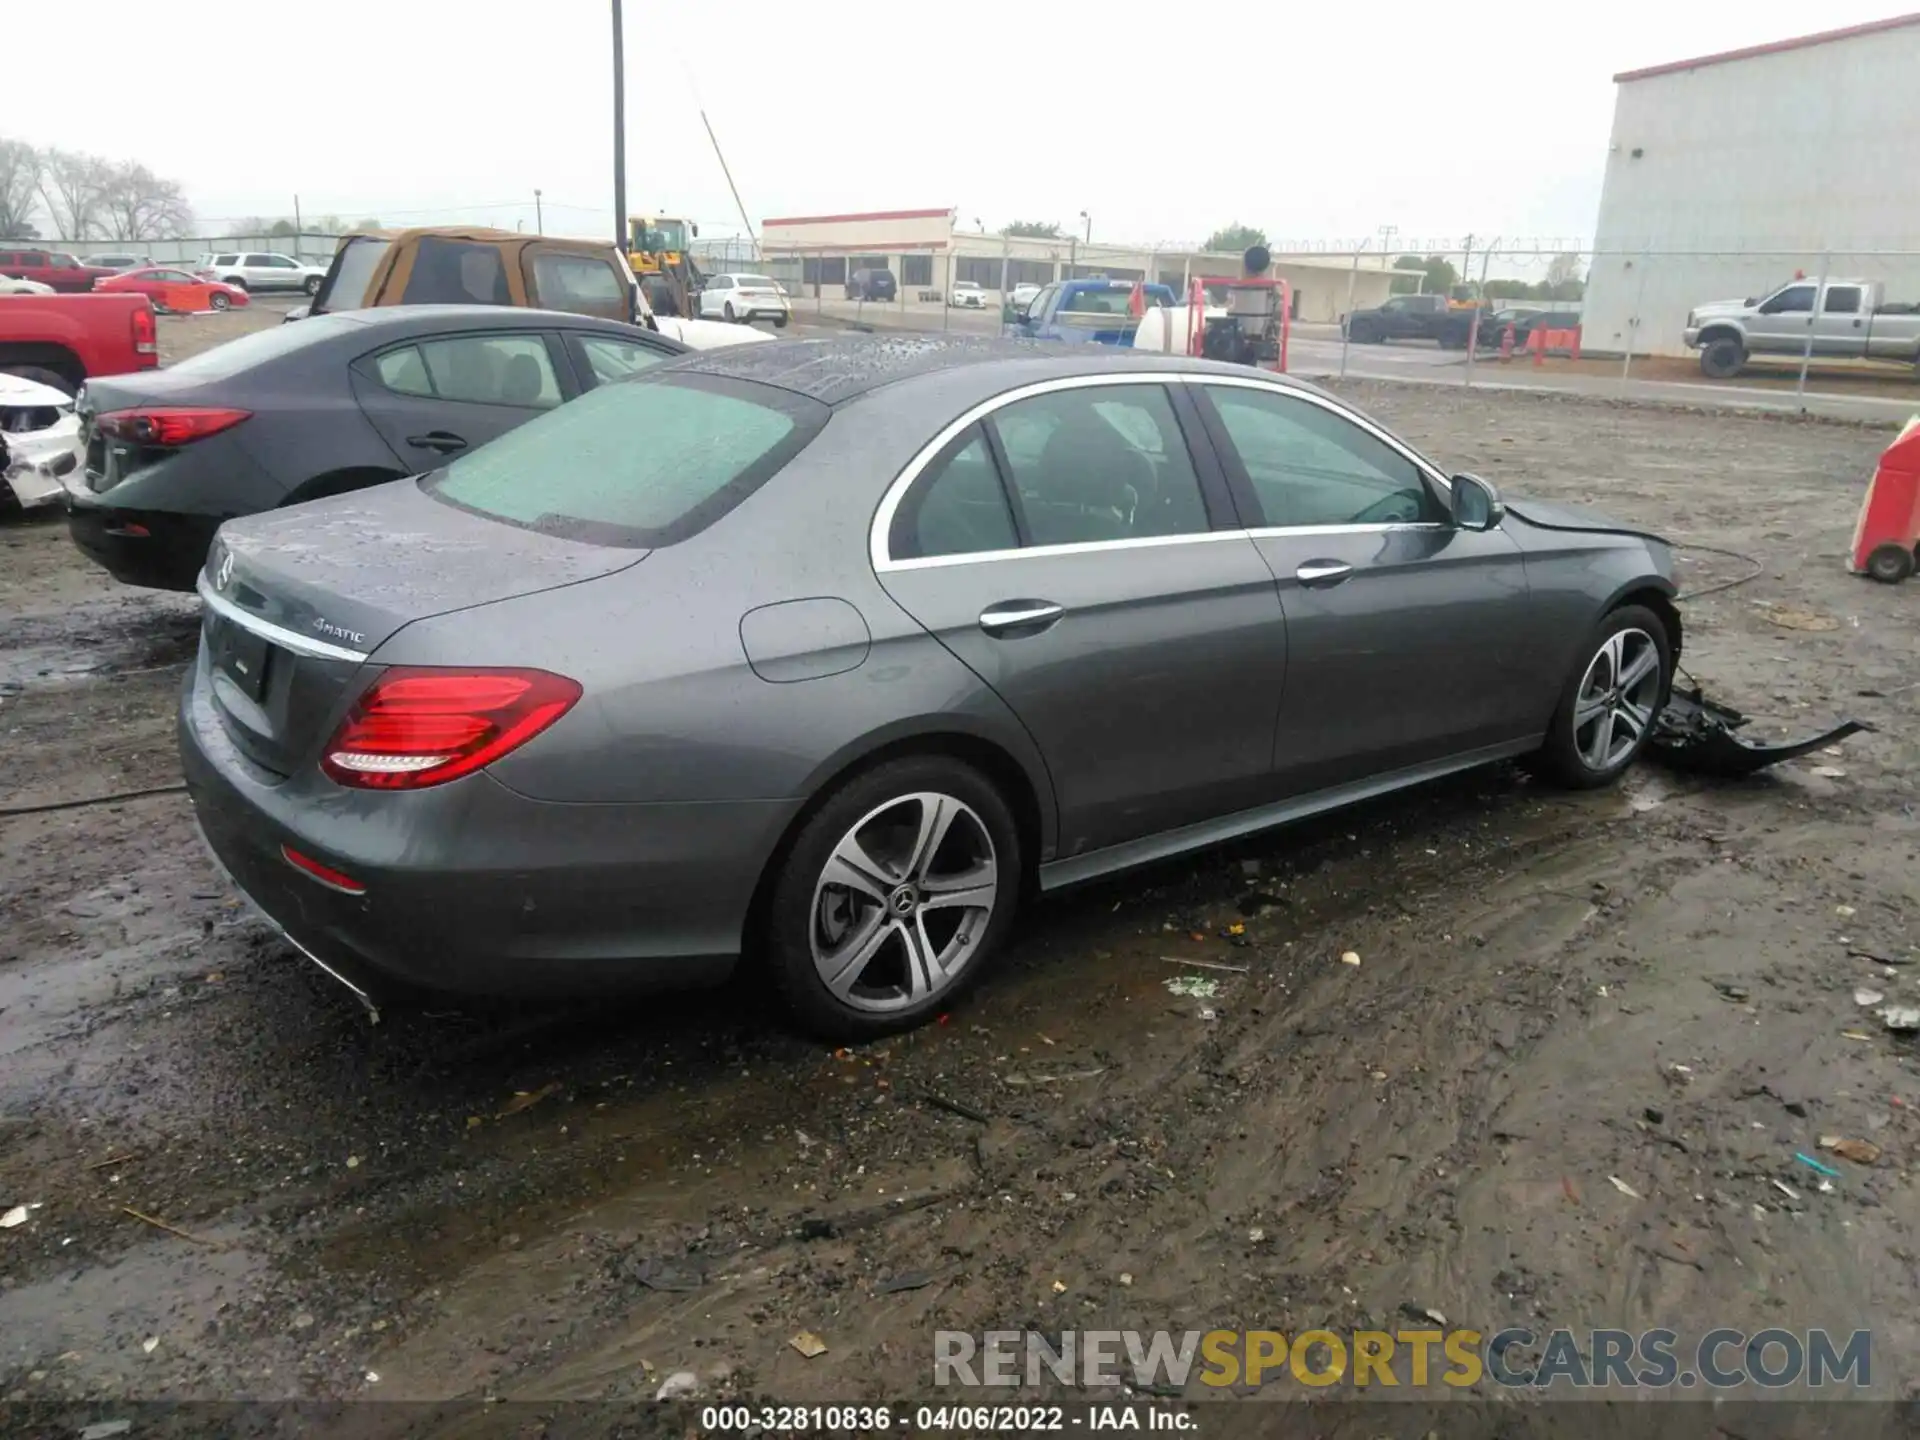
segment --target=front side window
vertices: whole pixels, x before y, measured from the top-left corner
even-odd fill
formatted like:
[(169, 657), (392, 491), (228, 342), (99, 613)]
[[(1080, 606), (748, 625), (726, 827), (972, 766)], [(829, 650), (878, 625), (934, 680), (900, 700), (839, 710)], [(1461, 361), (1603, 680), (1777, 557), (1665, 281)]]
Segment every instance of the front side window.
[(1204, 532), (1210, 527), (1197, 477), (1167, 394), (1158, 384), (1074, 388), (1017, 401), (995, 412), (990, 421), (1000, 440), (1030, 542), (1038, 546), (1120, 540)]
[(1813, 285), (1795, 285), (1782, 291), (1764, 303), (1761, 309), (1763, 314), (1811, 313), (1815, 291)]
[(418, 348), (435, 395), (442, 399), (527, 408), (550, 408), (560, 404), (561, 395), (545, 342), (537, 335), (496, 335), (488, 336), (463, 336), (422, 342)]
[(767, 386), (703, 376), (663, 376), (599, 388), (453, 461), (444, 471), (424, 482), (429, 493), (461, 508), (518, 526), (595, 543), (640, 547), (672, 544), (707, 527), (771, 477), (818, 433), (830, 411), (818, 402)]
[(578, 336), (577, 343), (596, 385), (616, 382), (660, 363), (669, 357), (660, 352), (632, 342), (601, 336)]
[(916, 559), (1016, 549), (1019, 543), (1017, 530), (998, 471), (981, 428), (977, 424), (955, 439), (913, 484), (893, 519), (887, 552), (893, 559)]
[(1256, 523), (1267, 528), (1364, 524), (1437, 523), (1445, 517), (1414, 461), (1350, 420), (1316, 403), (1270, 390), (1209, 385), (1204, 388), (1245, 471), (1260, 513)]
[(530, 257), (535, 305), (540, 307), (617, 319), (628, 319), (630, 299), (624, 279), (611, 263), (589, 256), (537, 250)]

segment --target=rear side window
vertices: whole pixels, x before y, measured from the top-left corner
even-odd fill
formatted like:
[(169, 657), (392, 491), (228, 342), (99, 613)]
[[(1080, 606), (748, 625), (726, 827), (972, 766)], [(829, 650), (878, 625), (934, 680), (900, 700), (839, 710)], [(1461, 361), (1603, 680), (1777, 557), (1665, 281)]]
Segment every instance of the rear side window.
[(239, 258), (237, 254), (218, 254), (213, 257), (213, 264), (217, 266), (227, 266), (236, 264)]
[(1000, 476), (980, 427), (975, 425), (958, 437), (909, 490), (892, 522), (888, 551), (893, 559), (915, 559), (1019, 549), (1018, 535)]
[(730, 510), (795, 456), (821, 429), (830, 411), (818, 402), (770, 387), (708, 376), (662, 376), (600, 387), (452, 462), (445, 470), (423, 482), (429, 493), (468, 511), (530, 529), (594, 543), (635, 547), (669, 545), (696, 533)]
[(494, 246), (435, 237), (423, 237), (418, 243), (413, 266), (402, 298), (402, 303), (481, 304), (508, 305), (512, 303), (500, 251)]
[(361, 308), (366, 304), (368, 288), (377, 267), (389, 248), (390, 242), (383, 239), (361, 238), (351, 240), (336, 257), (326, 284), (315, 305), (315, 311), (343, 311)]

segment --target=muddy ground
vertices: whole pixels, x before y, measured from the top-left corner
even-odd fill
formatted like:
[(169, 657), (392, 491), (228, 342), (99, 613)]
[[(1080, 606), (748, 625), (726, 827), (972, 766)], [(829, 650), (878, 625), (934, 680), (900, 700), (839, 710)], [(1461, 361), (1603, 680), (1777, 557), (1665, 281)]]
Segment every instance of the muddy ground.
[[(1352, 394), (1450, 464), (1482, 470), (1511, 492), (1597, 503), (1626, 520), (1756, 557), (1758, 578), (1687, 605), (1686, 668), (1780, 734), (1853, 713), (1881, 729), (1751, 782), (1714, 785), (1643, 767), (1616, 791), (1568, 797), (1499, 766), (1336, 818), (1085, 890), (1031, 910), (998, 972), (942, 1025), (841, 1054), (793, 1037), (751, 986), (611, 1011), (397, 1014), (371, 1029), (354, 1003), (242, 911), (200, 852), (182, 795), (0, 818), (0, 1208), (32, 1207), (0, 1240), (0, 1399), (647, 1397), (675, 1370), (699, 1373), (706, 1393), (823, 1401), (926, 1393), (935, 1328), (1398, 1328), (1408, 1305), (1490, 1333), (1504, 1325), (1873, 1329), (1875, 1391), (1901, 1395), (1920, 1376), (1914, 1048), (1854, 1001), (1858, 986), (1920, 1004), (1919, 584), (1877, 587), (1841, 569), (1861, 487), (1886, 433), (1827, 424), (1360, 385)], [(196, 629), (194, 601), (116, 588), (45, 522), (0, 527), (0, 811), (176, 783), (170, 708)], [(1739, 560), (1685, 556), (1690, 588), (1738, 578)], [(1818, 1146), (1835, 1134), (1882, 1147), (1877, 1165), (1841, 1161)], [(1216, 999), (1177, 998), (1165, 983), (1188, 972), (1222, 982)], [(696, 1274), (694, 1290), (649, 1289), (650, 1259)], [(1833, 1161), (1831, 1194), (1795, 1152)], [(804, 1329), (828, 1346), (809, 1360), (787, 1344)]]

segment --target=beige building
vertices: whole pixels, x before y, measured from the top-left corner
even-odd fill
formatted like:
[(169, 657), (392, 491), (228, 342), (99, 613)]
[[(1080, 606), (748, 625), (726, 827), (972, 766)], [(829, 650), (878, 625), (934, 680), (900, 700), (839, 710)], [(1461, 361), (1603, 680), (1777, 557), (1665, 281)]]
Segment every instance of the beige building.
[[(770, 218), (762, 222), (761, 245), (764, 267), (798, 294), (840, 296), (853, 270), (885, 268), (894, 274), (901, 303), (944, 297), (956, 281), (971, 281), (997, 296), (1019, 283), (1042, 285), (1066, 278), (1098, 277), (1159, 282), (1184, 295), (1192, 278), (1233, 277), (1241, 273), (1241, 255), (1085, 241), (1075, 236), (1035, 239), (959, 229), (952, 208)], [(1349, 309), (1377, 306), (1387, 297), (1394, 273), (1341, 257), (1275, 255), (1272, 273), (1293, 286), (1295, 320), (1334, 323)]]

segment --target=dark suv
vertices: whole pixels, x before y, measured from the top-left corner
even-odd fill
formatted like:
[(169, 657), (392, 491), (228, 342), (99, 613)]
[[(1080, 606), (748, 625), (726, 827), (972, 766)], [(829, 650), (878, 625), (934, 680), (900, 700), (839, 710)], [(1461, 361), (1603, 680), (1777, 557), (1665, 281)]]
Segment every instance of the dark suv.
[(857, 269), (851, 272), (847, 281), (845, 298), (849, 300), (893, 301), (897, 294), (895, 278), (890, 270), (883, 268), (873, 269)]

